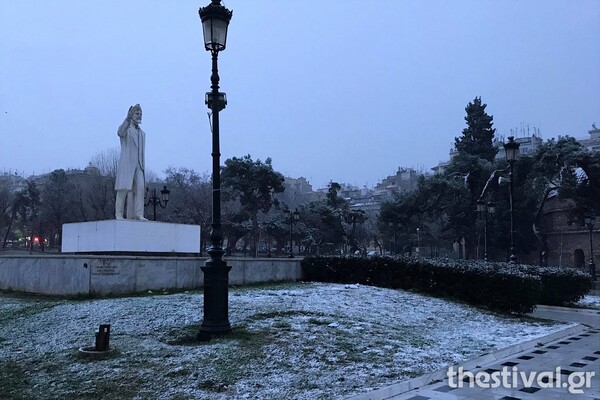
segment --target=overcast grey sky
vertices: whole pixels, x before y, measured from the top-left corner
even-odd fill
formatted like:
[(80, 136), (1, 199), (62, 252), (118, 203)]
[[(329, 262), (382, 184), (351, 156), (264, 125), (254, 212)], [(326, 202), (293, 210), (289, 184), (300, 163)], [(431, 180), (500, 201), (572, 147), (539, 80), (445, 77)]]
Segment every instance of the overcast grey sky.
[[(508, 136), (514, 128), (539, 127), (544, 138), (569, 135), (584, 139), (593, 122), (600, 124), (600, 0), (328, 0), (228, 0), (224, 3), (233, 13), (226, 50), (219, 55), (221, 90), (227, 93), (228, 106), (221, 114), (221, 159), (250, 154), (254, 159), (272, 157), (274, 169), (293, 177), (305, 176), (315, 187), (324, 187), (330, 180), (372, 186), (401, 166), (428, 169), (447, 158), (452, 142), (464, 127), (465, 105), (479, 95), (493, 117), (498, 134)], [(37, 173), (63, 168), (83, 168), (96, 153), (119, 146), (116, 131), (131, 104), (141, 103), (144, 112), (143, 127), (147, 135), (147, 167), (161, 176), (166, 167), (189, 167), (201, 172), (209, 172), (211, 140), (204, 94), (210, 87), (210, 54), (204, 50), (198, 9), (210, 1), (118, 0), (89, 1), (73, 0), (0, 0), (0, 172)]]

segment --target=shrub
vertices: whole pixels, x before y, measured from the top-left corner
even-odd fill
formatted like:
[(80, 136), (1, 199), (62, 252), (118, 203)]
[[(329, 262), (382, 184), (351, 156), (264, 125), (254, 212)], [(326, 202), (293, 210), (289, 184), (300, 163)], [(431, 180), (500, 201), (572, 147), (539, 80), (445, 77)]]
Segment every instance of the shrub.
[(589, 277), (576, 271), (554, 268), (541, 268), (517, 264), (441, 259), (428, 259), (404, 257), (396, 258), (381, 257), (369, 258), (361, 258), (307, 257), (302, 262), (304, 279), (312, 281), (346, 283), (356, 283), (381, 287), (405, 289), (415, 289), (436, 296), (453, 297), (477, 306), (508, 313), (527, 313), (533, 311), (536, 304), (559, 304), (578, 300), (590, 290), (591, 284)]
[(542, 284), (542, 292), (539, 300), (539, 304), (552, 305), (560, 306), (569, 303), (576, 302), (583, 298), (591, 290), (592, 284), (591, 277), (580, 271), (570, 268), (546, 267), (528, 266), (522, 265), (518, 267), (530, 273), (537, 275), (541, 278)]

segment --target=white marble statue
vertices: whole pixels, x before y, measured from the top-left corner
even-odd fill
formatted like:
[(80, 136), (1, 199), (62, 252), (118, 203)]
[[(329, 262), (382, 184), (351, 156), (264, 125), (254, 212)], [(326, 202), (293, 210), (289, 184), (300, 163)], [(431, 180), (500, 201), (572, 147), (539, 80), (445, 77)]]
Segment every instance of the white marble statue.
[(147, 220), (144, 217), (145, 163), (145, 134), (139, 126), (142, 119), (142, 110), (139, 104), (129, 108), (128, 115), (124, 121), (119, 127), (117, 133), (120, 139), (121, 151), (116, 174), (115, 189), (117, 191), (115, 207), (115, 217), (118, 221), (124, 219), (125, 201), (127, 204), (127, 210), (126, 215), (127, 219)]

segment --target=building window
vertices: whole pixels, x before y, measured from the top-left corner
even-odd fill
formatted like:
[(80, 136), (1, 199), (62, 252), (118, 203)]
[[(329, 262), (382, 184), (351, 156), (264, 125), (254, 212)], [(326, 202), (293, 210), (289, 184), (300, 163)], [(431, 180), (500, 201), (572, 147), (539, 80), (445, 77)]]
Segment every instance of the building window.
[(582, 249), (576, 249), (574, 252), (574, 266), (577, 268), (585, 268), (585, 257), (584, 253)]

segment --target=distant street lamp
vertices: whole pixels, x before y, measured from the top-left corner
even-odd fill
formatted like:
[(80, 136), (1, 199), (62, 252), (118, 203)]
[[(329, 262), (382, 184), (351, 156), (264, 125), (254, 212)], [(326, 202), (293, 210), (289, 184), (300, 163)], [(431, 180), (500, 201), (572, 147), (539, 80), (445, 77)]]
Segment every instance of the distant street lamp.
[(517, 263), (517, 258), (515, 254), (514, 237), (514, 215), (513, 198), (514, 184), (513, 180), (514, 164), (518, 156), (520, 144), (514, 141), (514, 137), (509, 135), (508, 141), (504, 146), (506, 161), (510, 164), (509, 181), (510, 214), (510, 253), (509, 262), (513, 264)]
[(299, 221), (300, 217), (300, 215), (297, 209), (293, 212), (292, 212), (288, 209), (287, 208), (284, 212), (290, 224), (290, 251), (289, 258), (294, 258), (293, 251), (293, 225), (294, 221)]
[(590, 247), (590, 256), (589, 267), (590, 273), (592, 280), (597, 281), (597, 276), (596, 269), (593, 257), (593, 229), (595, 221), (595, 216), (591, 215), (586, 215), (584, 218), (586, 224), (589, 229)]
[(273, 222), (271, 221), (269, 221), (267, 225), (267, 229), (268, 241), (267, 243), (268, 251), (267, 257), (271, 258), (271, 232), (274, 226)]
[[(152, 196), (148, 197), (145, 206), (153, 205), (153, 221), (156, 221), (156, 209), (157, 205), (164, 209), (165, 209), (169, 200), (170, 190), (167, 189), (167, 186), (163, 185), (163, 189), (160, 191), (161, 195), (160, 199), (157, 195), (157, 189), (153, 188), (152, 192)], [(145, 196), (147, 197), (149, 190), (150, 189), (146, 188)]]
[(488, 261), (487, 246), (487, 232), (488, 218), (488, 214), (492, 214), (495, 213), (495, 204), (490, 201), (487, 204), (484, 200), (480, 199), (477, 202), (477, 211), (482, 215), (484, 219), (484, 261)]
[(416, 251), (417, 255), (420, 255), (420, 228), (416, 228), (417, 236), (417, 247)]
[(356, 239), (356, 224), (364, 222), (364, 217), (365, 213), (364, 210), (359, 209), (355, 209), (350, 211), (347, 215), (347, 222), (351, 223), (352, 228), (351, 229), (351, 234), (349, 242), (350, 246), (350, 251), (353, 255), (353, 253), (358, 250), (358, 242)]
[(265, 240), (265, 245), (267, 249), (267, 253), (266, 257), (272, 257), (271, 249), (272, 243), (272, 234), (275, 228), (276, 228), (276, 224), (271, 220), (269, 220), (269, 221), (262, 224), (263, 229), (266, 233), (267, 234), (267, 238)]
[(228, 275), (231, 268), (222, 258), (224, 254), (222, 246), (223, 235), (221, 225), (221, 190), (219, 128), (219, 112), (226, 107), (226, 98), (225, 93), (219, 91), (218, 58), (218, 53), (226, 48), (226, 43), (228, 26), (233, 13), (220, 4), (221, 0), (212, 0), (208, 6), (199, 8), (199, 14), (202, 24), (205, 49), (211, 52), (212, 60), (211, 91), (206, 93), (205, 102), (212, 113), (212, 218), (210, 238), (211, 245), (208, 251), (210, 258), (201, 269), (204, 274), (204, 317), (197, 337), (202, 340), (209, 340), (212, 335), (229, 332), (231, 328), (228, 318)]
[(391, 246), (390, 247), (390, 254), (392, 254), (396, 255), (397, 253), (397, 229), (400, 225), (399, 223), (389, 222), (388, 221), (388, 226), (392, 228), (393, 232), (393, 241)]

